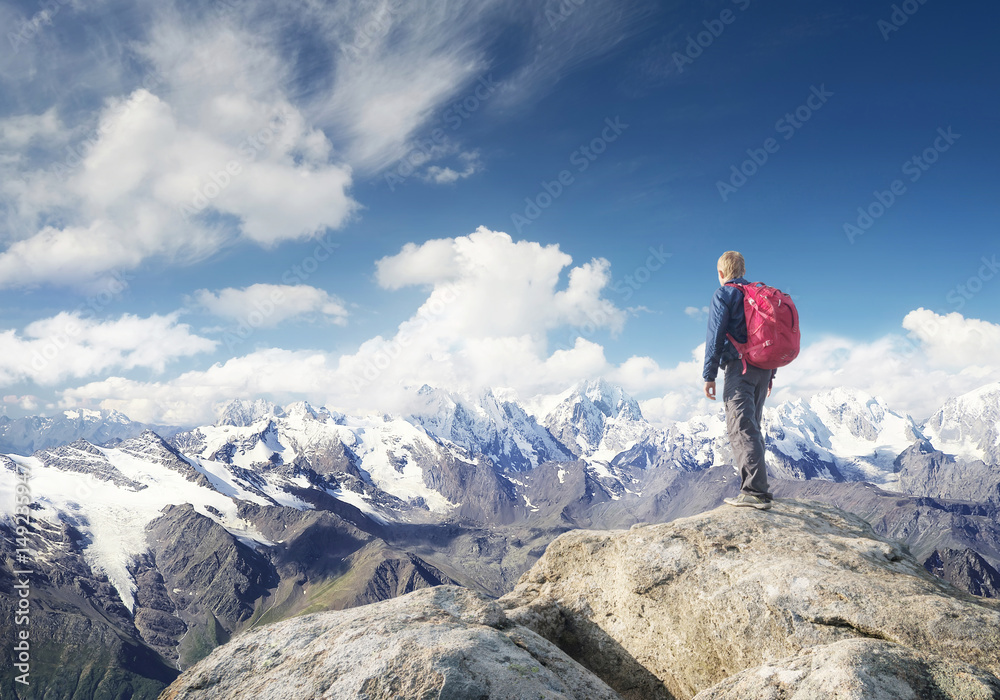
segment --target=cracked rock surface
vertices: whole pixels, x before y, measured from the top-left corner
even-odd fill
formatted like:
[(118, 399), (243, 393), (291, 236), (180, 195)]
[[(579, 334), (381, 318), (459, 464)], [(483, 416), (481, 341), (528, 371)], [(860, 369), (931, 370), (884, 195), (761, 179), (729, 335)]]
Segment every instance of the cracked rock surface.
[(509, 621), (495, 600), (453, 585), (420, 590), (397, 598), (347, 610), (318, 613), (274, 623), (241, 635), (188, 670), (161, 694), (161, 700), (199, 699), (298, 700), (305, 698), (385, 700), (400, 698), (428, 700), (469, 700), (482, 698), (568, 700), (612, 700), (618, 697), (608, 686), (539, 635)]
[(990, 673), (966, 664), (887, 642), (869, 639), (849, 639), (832, 644), (809, 648), (797, 656), (780, 660), (741, 672), (698, 694), (695, 700), (745, 700), (749, 698), (780, 698), (790, 700), (870, 700), (984, 700), (1000, 697), (1000, 681)]
[[(689, 698), (751, 668), (788, 666), (788, 673), (770, 673), (760, 682), (774, 692), (755, 691), (742, 697), (815, 697), (779, 690), (780, 683), (802, 684), (810, 675), (798, 672), (818, 658), (840, 669), (830, 658), (855, 658), (854, 671), (829, 672), (849, 685), (849, 673), (870, 673), (862, 658), (876, 659), (892, 651), (925, 668), (962, 668), (986, 684), (984, 694), (938, 694), (925, 697), (999, 697), (988, 690), (1000, 668), (1000, 608), (992, 601), (975, 598), (929, 575), (901, 545), (883, 540), (860, 518), (829, 506), (803, 501), (781, 501), (770, 511), (725, 507), (662, 525), (637, 526), (627, 531), (572, 531), (557, 538), (511, 593), (500, 599), (508, 617), (555, 643), (627, 698)], [(829, 646), (852, 640), (867, 640), (867, 647)]]

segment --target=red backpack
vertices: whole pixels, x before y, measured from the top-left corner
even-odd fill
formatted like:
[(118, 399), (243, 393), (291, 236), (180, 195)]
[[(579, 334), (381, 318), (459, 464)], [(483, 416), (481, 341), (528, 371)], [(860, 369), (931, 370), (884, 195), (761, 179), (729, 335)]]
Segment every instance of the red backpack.
[(725, 285), (743, 291), (747, 333), (747, 343), (739, 343), (727, 334), (729, 340), (739, 353), (745, 375), (747, 363), (765, 369), (775, 369), (787, 365), (798, 356), (800, 348), (800, 330), (797, 310), (790, 296), (775, 288), (757, 282), (749, 285), (730, 283)]

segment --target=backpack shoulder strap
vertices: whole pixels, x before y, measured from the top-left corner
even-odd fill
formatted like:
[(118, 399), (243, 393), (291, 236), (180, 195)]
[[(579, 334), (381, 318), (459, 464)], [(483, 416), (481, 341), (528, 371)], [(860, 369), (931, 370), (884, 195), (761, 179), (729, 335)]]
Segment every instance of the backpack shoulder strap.
[[(737, 351), (738, 357), (742, 362), (743, 370), (742, 374), (746, 374), (747, 368), (747, 362), (743, 352), (740, 348), (742, 344), (738, 343), (732, 335), (727, 333), (727, 337), (730, 342)], [(744, 293), (744, 301), (746, 298), (746, 285), (738, 283), (728, 282), (724, 286), (737, 289)]]

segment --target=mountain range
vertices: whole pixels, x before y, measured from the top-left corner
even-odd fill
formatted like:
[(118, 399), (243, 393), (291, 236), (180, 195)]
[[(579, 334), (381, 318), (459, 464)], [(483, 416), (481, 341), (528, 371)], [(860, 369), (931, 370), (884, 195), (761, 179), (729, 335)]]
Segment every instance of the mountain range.
[(31, 416), (13, 419), (5, 415), (0, 416), (0, 453), (30, 454), (37, 450), (60, 446), (81, 438), (95, 444), (102, 444), (111, 440), (133, 437), (150, 428), (169, 438), (176, 430), (167, 426), (155, 426), (134, 422), (120, 412), (113, 410), (74, 409), (64, 411), (53, 416)]
[[(52, 417), (0, 421), (0, 437), (8, 454), (0, 457), (4, 545), (0, 590), (12, 594), (17, 566), (29, 566), (33, 583), (33, 658), (50, 688), (62, 688), (64, 697), (152, 697), (175, 676), (241, 630), (308, 612), (352, 607), (440, 584), (458, 584), (495, 596), (507, 592), (558, 534), (574, 528), (625, 528), (643, 522), (663, 522), (712, 508), (737, 489), (721, 411), (661, 428), (645, 421), (638, 403), (620, 388), (601, 380), (577, 385), (556, 396), (522, 402), (510, 391), (494, 389), (470, 395), (425, 386), (416, 391), (408, 415), (349, 415), (299, 402), (282, 407), (263, 400), (236, 400), (223, 407), (215, 424), (180, 430), (143, 426), (116, 412), (75, 410)], [(905, 542), (929, 570), (978, 595), (995, 595), (1000, 580), (1000, 384), (992, 384), (946, 403), (922, 424), (860, 390), (840, 388), (765, 410), (768, 462), (776, 495), (827, 501), (867, 518), (877, 532)], [(31, 560), (19, 563), (13, 514), (15, 474), (28, 474), (34, 523), (27, 535)], [(4, 609), (2, 628), (9, 634), (13, 611)], [(12, 678), (5, 676), (0, 690), (13, 692)]]

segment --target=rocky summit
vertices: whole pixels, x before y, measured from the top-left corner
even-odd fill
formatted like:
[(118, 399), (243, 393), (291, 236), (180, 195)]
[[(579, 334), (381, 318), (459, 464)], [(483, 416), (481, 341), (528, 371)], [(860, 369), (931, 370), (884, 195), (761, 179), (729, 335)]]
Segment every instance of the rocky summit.
[(246, 634), (222, 647), (187, 672), (161, 695), (162, 700), (205, 699), (234, 700), (299, 700), (303, 698), (364, 698), (368, 700), (403, 698), (466, 700), (477, 698), (526, 698), (610, 700), (617, 697), (614, 691), (556, 647), (533, 632), (509, 621), (496, 601), (458, 586), (439, 586), (367, 606), (342, 611), (313, 614), (280, 622)]
[[(691, 698), (704, 691), (707, 697), (753, 697), (709, 688), (738, 682), (731, 677), (755, 668), (758, 697), (902, 698), (907, 697), (1000, 697), (1000, 606), (977, 599), (928, 574), (903, 546), (877, 537), (866, 522), (834, 507), (799, 501), (783, 501), (765, 514), (751, 509), (723, 508), (668, 523), (615, 532), (572, 531), (557, 538), (538, 562), (501, 601), (511, 618), (558, 644), (627, 698)], [(890, 693), (879, 685), (887, 660), (895, 655), (925, 673), (897, 678)], [(851, 690), (829, 695), (795, 694), (815, 681), (806, 671), (820, 664), (827, 682)], [(961, 667), (967, 682), (949, 689), (934, 681), (936, 672), (954, 662)], [(831, 646), (850, 640), (879, 640), (881, 647)]]
[(782, 500), (769, 512), (724, 507), (662, 525), (637, 525), (626, 531), (571, 531), (557, 538), (513, 591), (497, 600), (454, 586), (430, 588), (371, 605), (290, 619), (243, 633), (182, 674), (160, 697), (170, 699), (266, 697), (407, 698), (734, 698), (1000, 698), (1000, 605), (992, 600), (974, 597), (929, 574), (904, 546), (878, 537), (866, 522), (837, 508), (808, 501)]

